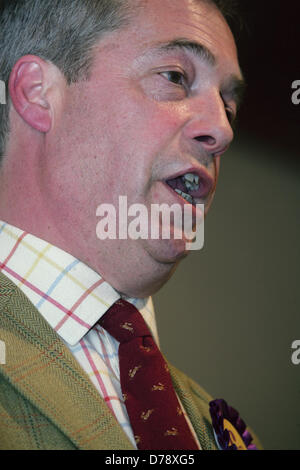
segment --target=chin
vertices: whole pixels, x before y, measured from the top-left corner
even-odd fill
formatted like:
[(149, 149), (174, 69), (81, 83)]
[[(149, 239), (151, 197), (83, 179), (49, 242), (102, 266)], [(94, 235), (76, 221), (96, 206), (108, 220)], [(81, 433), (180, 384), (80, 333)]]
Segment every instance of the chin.
[(175, 240), (174, 239), (168, 240), (147, 240), (147, 251), (150, 256), (156, 261), (164, 265), (171, 265), (176, 264), (186, 257), (189, 253), (186, 247), (186, 241), (181, 239)]

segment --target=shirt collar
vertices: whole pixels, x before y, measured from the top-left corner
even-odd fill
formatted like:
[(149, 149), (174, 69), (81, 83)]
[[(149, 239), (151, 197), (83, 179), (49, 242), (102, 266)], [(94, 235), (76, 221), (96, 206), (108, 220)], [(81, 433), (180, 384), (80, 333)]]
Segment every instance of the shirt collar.
[[(0, 221), (0, 271), (13, 281), (24, 293), (44, 318), (63, 340), (72, 346), (78, 343), (82, 338), (99, 320), (102, 316), (121, 296), (117, 291), (92, 269), (68, 253), (20, 229)], [(136, 306), (144, 318), (157, 342), (158, 338), (152, 300), (150, 296), (146, 299), (125, 298)]]

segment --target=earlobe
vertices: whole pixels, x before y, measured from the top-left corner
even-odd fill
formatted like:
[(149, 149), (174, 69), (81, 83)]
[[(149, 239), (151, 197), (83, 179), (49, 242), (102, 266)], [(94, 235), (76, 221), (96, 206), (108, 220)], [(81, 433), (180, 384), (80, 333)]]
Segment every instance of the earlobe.
[(38, 57), (34, 56), (24, 56), (16, 63), (12, 71), (9, 82), (9, 89), (10, 95), (14, 108), (26, 123), (33, 128), (41, 132), (46, 133), (51, 129), (51, 112), (50, 105), (47, 100), (47, 93), (46, 71), (48, 64)]

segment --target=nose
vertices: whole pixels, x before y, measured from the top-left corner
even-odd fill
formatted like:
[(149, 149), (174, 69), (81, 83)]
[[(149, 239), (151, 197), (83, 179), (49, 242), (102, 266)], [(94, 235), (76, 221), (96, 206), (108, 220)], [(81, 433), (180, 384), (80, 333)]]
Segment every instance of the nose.
[(213, 155), (220, 155), (225, 151), (233, 140), (234, 134), (231, 126), (223, 99), (219, 92), (215, 90), (205, 96), (195, 97), (191, 99), (189, 114), (189, 119), (185, 126), (184, 131), (186, 137), (200, 143), (203, 149), (207, 152)]

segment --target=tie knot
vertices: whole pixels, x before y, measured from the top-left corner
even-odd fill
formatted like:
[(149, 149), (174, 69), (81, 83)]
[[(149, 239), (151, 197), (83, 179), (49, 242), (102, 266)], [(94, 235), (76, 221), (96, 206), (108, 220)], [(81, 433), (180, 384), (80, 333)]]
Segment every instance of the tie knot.
[(116, 301), (113, 305), (103, 316), (98, 323), (120, 343), (125, 343), (137, 337), (148, 336), (152, 336), (140, 312), (130, 303), (122, 299)]

